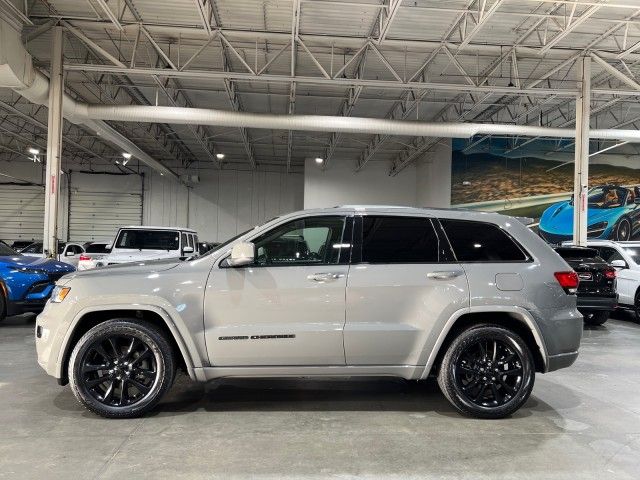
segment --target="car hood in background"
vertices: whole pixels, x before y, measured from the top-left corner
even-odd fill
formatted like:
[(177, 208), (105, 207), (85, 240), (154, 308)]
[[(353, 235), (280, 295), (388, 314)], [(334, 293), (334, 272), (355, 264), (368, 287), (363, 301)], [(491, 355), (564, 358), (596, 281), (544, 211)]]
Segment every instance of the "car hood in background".
[[(569, 235), (573, 233), (573, 220), (574, 210), (573, 205), (566, 201), (564, 201), (551, 206), (544, 211), (540, 221), (539, 228), (547, 232), (559, 234), (564, 234)], [(625, 208), (621, 207), (602, 209), (592, 207), (588, 209), (588, 217), (587, 222), (588, 226), (604, 221), (614, 222), (624, 212)]]
[(120, 263), (131, 262), (136, 262), (160, 259), (172, 259), (176, 261), (180, 254), (177, 250), (168, 251), (164, 250), (144, 250), (132, 249), (128, 250), (120, 249), (117, 253), (107, 254), (99, 260), (106, 262)]
[(51, 259), (40, 257), (20, 255), (14, 256), (0, 256), (0, 263), (5, 266), (37, 270), (47, 273), (65, 273), (74, 271), (76, 269), (71, 265), (66, 263)]
[(174, 268), (182, 262), (175, 258), (171, 259), (147, 260), (111, 265), (99, 268), (76, 272), (71, 278), (76, 278), (110, 276), (137, 274), (147, 274), (164, 271)]

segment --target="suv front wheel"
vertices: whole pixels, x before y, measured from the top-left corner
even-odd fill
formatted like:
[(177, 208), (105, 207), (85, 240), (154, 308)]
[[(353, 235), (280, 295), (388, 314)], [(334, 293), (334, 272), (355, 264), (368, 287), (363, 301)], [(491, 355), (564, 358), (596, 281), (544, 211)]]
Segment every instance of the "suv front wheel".
[(75, 346), (70, 358), (68, 371), (71, 389), (78, 400), (90, 411), (107, 418), (133, 418), (144, 414), (153, 408), (172, 384), (175, 373), (175, 362), (172, 348), (163, 332), (148, 322), (130, 319), (113, 319), (97, 325), (82, 336)]
[(532, 355), (528, 347), (521, 337), (514, 332), (503, 327), (491, 325), (481, 325), (466, 330), (456, 337), (448, 348), (443, 358), (438, 375), (438, 382), (443, 393), (455, 408), (464, 414), (480, 418), (503, 418), (517, 411), (527, 400), (533, 388), (535, 376), (535, 367)]

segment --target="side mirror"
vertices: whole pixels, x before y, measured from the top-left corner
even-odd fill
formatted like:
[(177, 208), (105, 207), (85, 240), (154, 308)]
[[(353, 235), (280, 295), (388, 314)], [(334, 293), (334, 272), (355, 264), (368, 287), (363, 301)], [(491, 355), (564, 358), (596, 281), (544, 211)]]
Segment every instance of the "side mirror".
[(628, 267), (627, 263), (623, 260), (621, 259), (617, 259), (619, 260), (614, 260), (610, 262), (611, 266), (612, 266), (615, 268), (619, 268), (624, 269), (628, 268)]
[(187, 246), (183, 248), (183, 253), (186, 254), (190, 254), (194, 253), (194, 248), (190, 246)]
[(634, 203), (636, 204), (640, 204), (640, 197), (637, 197), (637, 195), (634, 199)]
[(232, 267), (238, 267), (248, 265), (254, 262), (255, 258), (255, 245), (250, 242), (243, 242), (235, 245), (232, 249), (231, 256), (227, 260), (227, 264)]

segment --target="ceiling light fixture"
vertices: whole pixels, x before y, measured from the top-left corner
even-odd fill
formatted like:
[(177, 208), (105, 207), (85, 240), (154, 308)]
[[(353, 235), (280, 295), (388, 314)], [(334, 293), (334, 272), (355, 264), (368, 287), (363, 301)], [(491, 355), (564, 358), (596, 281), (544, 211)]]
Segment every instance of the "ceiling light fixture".
[(122, 163), (123, 166), (126, 166), (129, 161), (132, 157), (132, 155), (131, 153), (123, 152), (122, 155), (124, 159)]
[(318, 164), (322, 164), (324, 161), (324, 159), (320, 157), (317, 157), (316, 156), (315, 161)]
[(217, 153), (216, 156), (217, 159), (220, 160), (224, 159), (225, 158), (225, 154), (223, 153)]
[(40, 152), (40, 150), (32, 147), (28, 149), (28, 152), (33, 155), (38, 155)]

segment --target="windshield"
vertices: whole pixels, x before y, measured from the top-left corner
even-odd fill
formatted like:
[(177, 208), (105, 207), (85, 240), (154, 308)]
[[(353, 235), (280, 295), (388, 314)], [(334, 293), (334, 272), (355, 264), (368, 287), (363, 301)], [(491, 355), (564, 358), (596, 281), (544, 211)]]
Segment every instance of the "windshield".
[(630, 192), (628, 189), (622, 187), (612, 186), (599, 186), (590, 190), (588, 196), (588, 206), (591, 208), (602, 208), (602, 209), (619, 207), (625, 205)]
[(640, 265), (640, 247), (636, 248), (625, 248), (624, 251), (632, 258), (633, 262)]
[(13, 256), (20, 255), (5, 243), (1, 241), (0, 242), (0, 256)]
[(119, 234), (114, 248), (126, 248), (144, 250), (178, 250), (179, 246), (179, 232), (172, 230), (144, 230), (122, 229)]

